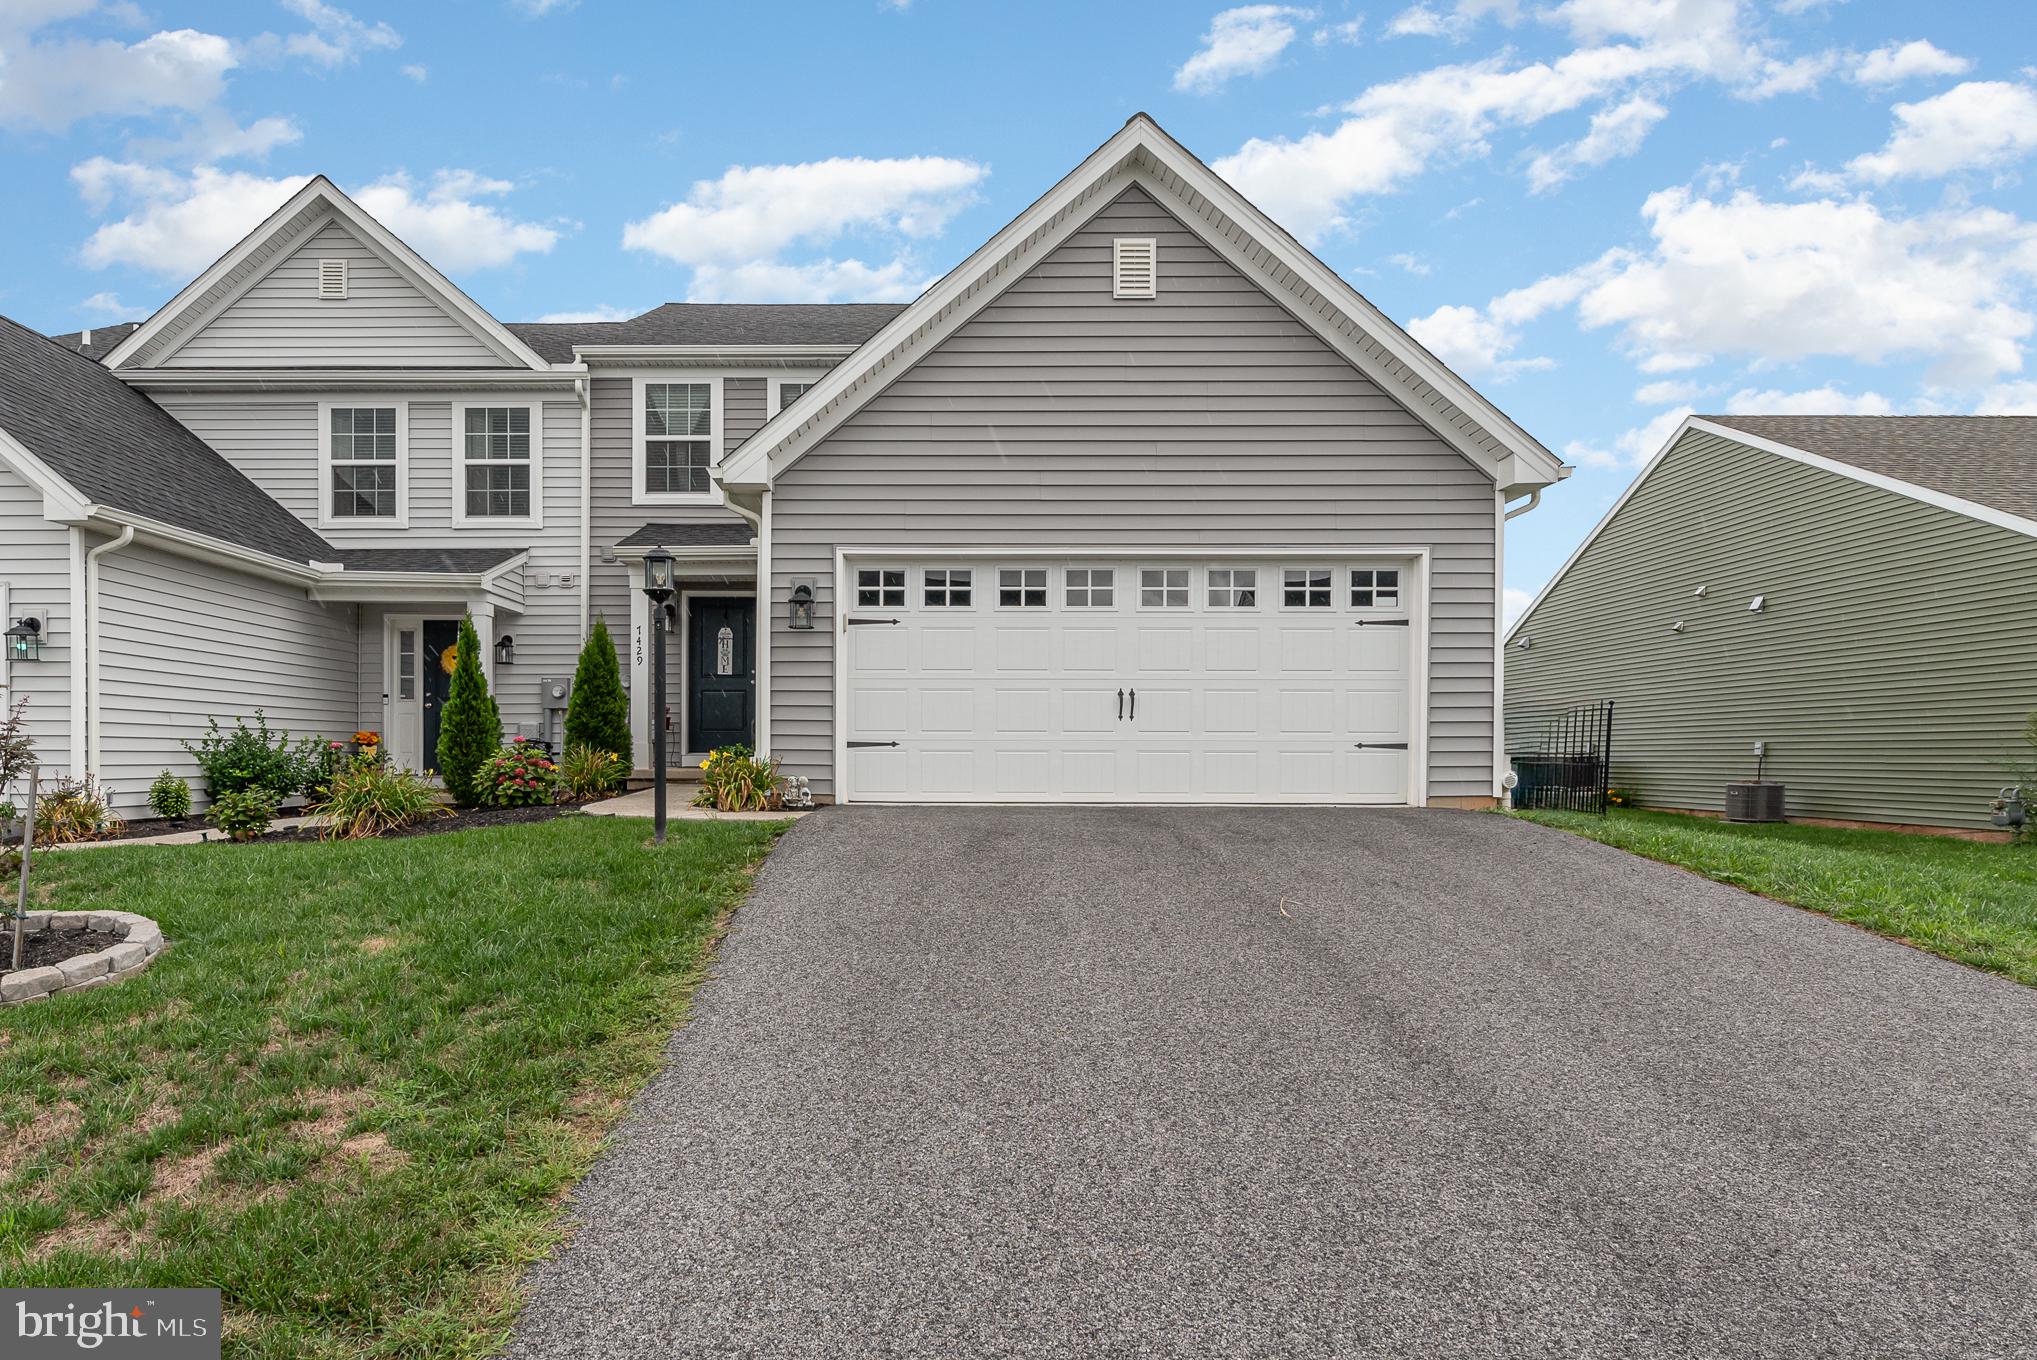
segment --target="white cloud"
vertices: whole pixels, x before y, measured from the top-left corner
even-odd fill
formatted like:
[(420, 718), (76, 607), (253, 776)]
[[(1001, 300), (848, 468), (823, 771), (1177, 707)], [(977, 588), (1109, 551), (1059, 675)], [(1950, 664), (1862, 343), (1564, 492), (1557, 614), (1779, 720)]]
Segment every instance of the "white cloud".
[(284, 37), (281, 42), (284, 52), (329, 69), (353, 63), (364, 51), (393, 50), (401, 45), (401, 36), (385, 22), (365, 22), (346, 11), (319, 0), (281, 0), (283, 7), (306, 21), (310, 30)]
[(1660, 413), (1642, 425), (1629, 429), (1616, 438), (1610, 449), (1573, 440), (1563, 450), (1565, 459), (1581, 467), (1614, 470), (1636, 468), (1644, 464), (1666, 444), (1684, 420), (1694, 412), (1689, 404), (1680, 404)]
[(1322, 47), (1334, 44), (1355, 45), (1361, 40), (1364, 21), (1361, 17), (1317, 28), (1311, 35), (1313, 45)]
[(511, 0), (512, 6), (518, 10), (532, 17), (541, 17), (556, 12), (565, 12), (576, 7), (579, 0)]
[[(1654, 241), (1649, 251), (1612, 250), (1587, 264), (1493, 299), (1482, 315), (1499, 330), (1485, 357), (1503, 365), (1519, 326), (1554, 309), (1574, 304), (1584, 328), (1615, 328), (1645, 373), (1664, 374), (1701, 366), (1714, 354), (1742, 354), (1760, 361), (1793, 361), (1820, 355), (1877, 363), (1900, 357), (1929, 361), (1931, 382), (1972, 388), (2019, 367), (2034, 318), (2022, 306), (2029, 279), (2037, 273), (2037, 228), (2005, 212), (1978, 208), (1947, 209), (1909, 218), (1889, 217), (1867, 200), (1771, 203), (1746, 190), (1719, 201), (1678, 188), (1652, 194), (1642, 209)], [(1491, 337), (1472, 318), (1452, 317), (1456, 333)]]
[(429, 68), (422, 64), (406, 64), (400, 68), (401, 74), (415, 82), (421, 84), (427, 82), (429, 75)]
[(1505, 587), (1503, 593), (1503, 627), (1511, 627), (1534, 600), (1533, 592), (1513, 587)]
[[(202, 271), (306, 183), (308, 176), (268, 177), (202, 165), (188, 173), (97, 156), (73, 168), (72, 177), (85, 201), (94, 209), (124, 211), (125, 216), (98, 226), (80, 251), (83, 262), (95, 269), (122, 264), (170, 279), (186, 279)], [(442, 171), (422, 194), (400, 173), (367, 186), (355, 196), (364, 208), (438, 266), (456, 271), (502, 265), (521, 253), (548, 251), (559, 235), (553, 228), (515, 221), (491, 205), (474, 201), (503, 193), (511, 186), (464, 171)]]
[(593, 308), (550, 313), (539, 316), (536, 320), (541, 323), (567, 323), (618, 322), (640, 315), (643, 309), (628, 309), (602, 305)]
[(1431, 266), (1415, 254), (1403, 252), (1389, 255), (1386, 260), (1408, 273), (1420, 276), (1428, 276), (1431, 272)]
[(1490, 15), (1510, 26), (1520, 21), (1519, 0), (1456, 0), (1445, 12), (1424, 1), (1398, 13), (1387, 25), (1388, 36), (1418, 36), (1443, 37), (1456, 42), (1464, 41), (1482, 19)]
[(1926, 40), (1917, 40), (1902, 44), (1889, 44), (1862, 55), (1849, 78), (1863, 85), (1889, 85), (1920, 77), (1964, 75), (1973, 67), (1970, 60), (1942, 50)]
[(515, 187), (507, 181), (485, 177), (469, 170), (439, 170), (428, 188), (420, 191), (408, 175), (398, 172), (369, 184), (353, 195), (358, 203), (385, 226), (439, 268), (457, 272), (503, 266), (524, 254), (548, 252), (561, 236), (554, 227), (514, 219), (484, 199), (500, 197)]
[(1270, 69), (1296, 36), (1295, 22), (1313, 18), (1313, 12), (1276, 4), (1254, 4), (1227, 9), (1215, 15), (1202, 40), (1202, 46), (1174, 73), (1173, 86), (1178, 92), (1213, 93), (1235, 77), (1262, 74)]
[(1642, 405), (1681, 404), (1692, 402), (1702, 390), (1697, 383), (1681, 380), (1663, 380), (1643, 385), (1634, 392), (1634, 400)]
[(79, 305), (79, 310), (98, 314), (104, 316), (125, 316), (131, 314), (135, 309), (123, 302), (114, 292), (102, 291), (83, 300)]
[(693, 296), (700, 300), (742, 297), (744, 288), (758, 288), (747, 300), (894, 297), (919, 291), (923, 274), (902, 250), (888, 264), (870, 265), (855, 258), (789, 262), (779, 257), (797, 246), (825, 246), (852, 235), (891, 237), (891, 247), (940, 234), (955, 215), (973, 203), (989, 168), (971, 161), (936, 156), (886, 159), (838, 158), (805, 164), (730, 168), (719, 179), (693, 183), (686, 199), (624, 226), (623, 244), (694, 268)]
[(1406, 329), (1421, 343), (1453, 369), (1468, 375), (1488, 375), (1503, 379), (1522, 371), (1554, 367), (1553, 359), (1541, 358), (1515, 359), (1507, 357), (1520, 339), (1506, 324), (1473, 307), (1446, 305), (1426, 316), (1413, 319)]
[(1855, 158), (1846, 167), (1857, 178), (1881, 182), (1907, 177), (1936, 177), (1964, 170), (2002, 166), (2037, 151), (2037, 88), (2005, 82), (1966, 82), (1924, 101), (1894, 105), (1897, 126), (1883, 150)]
[(1828, 385), (1815, 389), (1795, 391), (1741, 389), (1726, 400), (1726, 411), (1730, 414), (1829, 415), (1889, 415), (1895, 413), (1895, 406), (1888, 398), (1871, 391), (1855, 395), (1844, 393)]
[(1527, 169), (1531, 191), (1540, 193), (1552, 190), (1582, 171), (1638, 152), (1651, 129), (1667, 115), (1668, 109), (1646, 96), (1638, 96), (1593, 114), (1586, 136), (1554, 151), (1537, 155)]
[(2027, 380), (1996, 385), (1984, 392), (1974, 414), (2037, 416), (2037, 381)]
[(40, 42), (30, 40), (24, 32), (0, 33), (0, 124), (61, 131), (80, 120), (104, 115), (131, 116), (166, 110), (196, 112), (210, 108), (223, 99), (226, 75), (238, 64), (232, 42), (218, 35), (182, 29), (157, 33), (132, 44), (111, 40), (64, 39)]

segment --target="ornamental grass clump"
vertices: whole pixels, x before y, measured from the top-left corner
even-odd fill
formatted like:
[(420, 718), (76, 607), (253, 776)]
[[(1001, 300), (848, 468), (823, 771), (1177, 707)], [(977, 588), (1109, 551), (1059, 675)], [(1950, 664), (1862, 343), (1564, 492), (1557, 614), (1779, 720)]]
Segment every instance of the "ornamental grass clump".
[(412, 771), (395, 768), (377, 756), (364, 754), (353, 759), (332, 776), (314, 810), (319, 818), (320, 839), (368, 839), (451, 813), (439, 800), (437, 790), (426, 779)]
[(723, 812), (767, 810), (781, 803), (783, 781), (776, 761), (759, 760), (748, 745), (738, 744), (716, 749), (708, 754), (701, 764), (701, 787), (693, 801), (696, 806), (712, 807)]
[(541, 745), (518, 738), (483, 762), (475, 777), (474, 785), (478, 802), (483, 806), (497, 808), (543, 806), (558, 802), (560, 787), (559, 767)]
[(627, 763), (620, 755), (583, 744), (569, 744), (559, 764), (559, 775), (564, 796), (568, 801), (581, 802), (608, 796), (621, 784), (627, 772)]
[(110, 799), (89, 775), (77, 779), (59, 778), (37, 800), (34, 821), (35, 843), (45, 846), (93, 841), (119, 834), (125, 827), (124, 821), (111, 810)]

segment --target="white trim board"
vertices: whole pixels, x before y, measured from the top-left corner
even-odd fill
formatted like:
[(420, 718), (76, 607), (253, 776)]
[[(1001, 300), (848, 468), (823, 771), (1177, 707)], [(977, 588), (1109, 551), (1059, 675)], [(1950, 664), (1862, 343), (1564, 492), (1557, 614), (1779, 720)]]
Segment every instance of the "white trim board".
[(2037, 521), (1816, 454), (1691, 415), (1682, 422), (1540, 590), (1505, 634), (1501, 647), (1509, 646), (1539, 607), (1687, 433), (1695, 432), (1715, 436), (1757, 451), (1763, 452), (2025, 535), (2037, 538)]
[[(793, 412), (773, 417), (724, 464), (720, 480), (729, 487), (759, 491), (884, 387), (885, 373), (910, 362), (919, 351), (938, 344), (1088, 220), (1122, 189), (1137, 184), (1160, 199), (1186, 208), (1177, 215), (1189, 229), (1271, 289), (1291, 295), (1295, 316), (1391, 393), (1409, 391), (1408, 375), (1440, 395), (1503, 450), (1497, 455), (1455, 422), (1441, 419), (1421, 393), (1410, 393), (1409, 410), (1487, 474), (1520, 486), (1551, 484), (1566, 474), (1562, 463), (1186, 150), (1146, 115), (1140, 113), (1069, 174), (822, 379)], [(1176, 181), (1250, 236), (1252, 250), (1216, 232), (1176, 186)], [(1345, 318), (1388, 357), (1385, 363), (1324, 315), (1324, 306)], [(1286, 270), (1287, 279), (1272, 278), (1272, 269)]]

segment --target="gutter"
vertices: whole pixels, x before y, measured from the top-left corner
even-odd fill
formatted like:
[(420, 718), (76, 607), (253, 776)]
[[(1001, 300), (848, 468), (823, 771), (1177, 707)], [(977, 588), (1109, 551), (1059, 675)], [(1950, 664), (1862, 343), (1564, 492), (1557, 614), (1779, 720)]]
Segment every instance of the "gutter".
[(81, 635), (85, 652), (87, 745), (86, 773), (95, 774), (102, 766), (102, 727), (100, 711), (101, 684), (100, 605), (100, 558), (131, 545), (135, 536), (135, 527), (129, 523), (114, 539), (90, 549), (85, 556), (86, 596), (87, 617)]
[(1519, 516), (1527, 514), (1538, 507), (1542, 496), (1542, 488), (1536, 488), (1530, 491), (1525, 503), (1505, 510), (1504, 515), (1504, 520), (1511, 520)]

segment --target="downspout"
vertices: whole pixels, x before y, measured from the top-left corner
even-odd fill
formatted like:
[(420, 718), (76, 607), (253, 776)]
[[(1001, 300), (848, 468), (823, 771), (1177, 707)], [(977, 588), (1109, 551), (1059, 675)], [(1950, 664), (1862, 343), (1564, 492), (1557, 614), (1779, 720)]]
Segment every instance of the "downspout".
[(1495, 550), (1495, 650), (1494, 654), (1495, 718), (1493, 760), (1493, 786), (1495, 798), (1504, 800), (1507, 763), (1505, 756), (1505, 698), (1504, 543), (1506, 522), (1532, 511), (1540, 504), (1542, 488), (1532, 488), (1525, 501), (1508, 509), (1504, 490), (1496, 491), (1497, 513)]
[(581, 638), (583, 643), (591, 631), (591, 574), (593, 565), (591, 498), (591, 375), (574, 380), (574, 388), (581, 405), (580, 520), (581, 551), (577, 576), (579, 583), (579, 609), (581, 620)]
[(127, 547), (134, 539), (135, 531), (133, 525), (126, 525), (117, 537), (88, 551), (86, 555), (86, 595), (87, 617), (82, 636), (85, 645), (87, 748), (87, 772), (95, 776), (102, 767), (102, 726), (100, 714), (101, 685), (100, 604), (100, 557)]
[(771, 748), (771, 655), (773, 614), (772, 545), (772, 507), (770, 490), (766, 489), (760, 496), (755, 618), (757, 649), (755, 665), (757, 693), (755, 699), (754, 735), (758, 757), (768, 760)]
[(1509, 520), (1530, 512), (1538, 507), (1542, 493), (1541, 488), (1536, 488), (1530, 492), (1525, 502), (1513, 508), (1505, 510), (1504, 519)]

